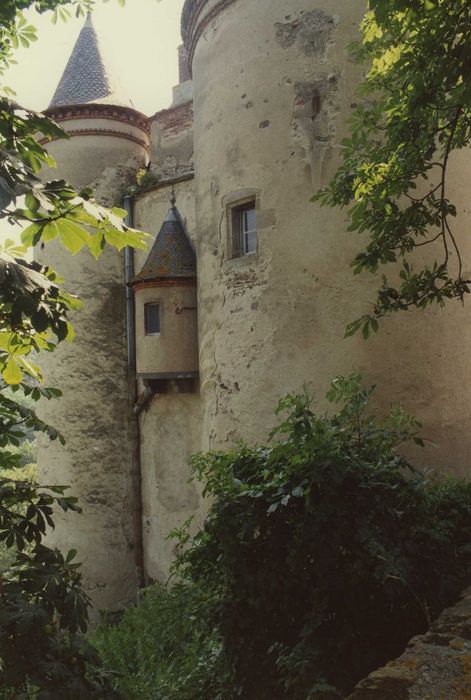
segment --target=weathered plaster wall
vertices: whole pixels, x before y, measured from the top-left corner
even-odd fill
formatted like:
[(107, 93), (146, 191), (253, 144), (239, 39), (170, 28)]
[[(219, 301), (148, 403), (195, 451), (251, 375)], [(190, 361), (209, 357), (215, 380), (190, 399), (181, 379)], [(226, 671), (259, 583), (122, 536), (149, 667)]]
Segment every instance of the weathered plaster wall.
[(162, 582), (167, 580), (175, 552), (175, 542), (167, 539), (171, 530), (181, 526), (188, 518), (193, 517), (191, 531), (195, 532), (203, 526), (204, 515), (199, 485), (189, 481), (189, 457), (201, 450), (200, 425), (201, 421), (199, 392), (191, 393), (178, 393), (177, 386), (170, 386), (165, 394), (156, 394), (140, 417), (141, 436), (141, 459), (143, 471), (143, 519), (146, 574), (150, 579)]
[[(111, 119), (95, 118), (84, 118), (80, 119), (68, 119), (61, 123), (62, 128), (72, 135), (72, 141), (60, 140), (52, 142), (47, 147), (58, 163), (59, 169), (44, 169), (43, 179), (51, 179), (60, 176), (71, 182), (77, 187), (82, 187), (89, 184), (101, 175), (105, 168), (111, 168), (123, 165), (132, 157), (138, 157), (144, 165), (148, 160), (150, 151), (149, 142), (149, 136), (138, 127), (134, 125)], [(123, 139), (123, 133), (128, 137)]]
[[(462, 350), (471, 340), (469, 309), (452, 303), (446, 311), (401, 314), (385, 322), (379, 335), (366, 342), (359, 337), (343, 339), (346, 324), (368, 309), (377, 281), (367, 276), (353, 277), (349, 265), (358, 247), (339, 210), (325, 210), (309, 201), (314, 190), (328, 182), (338, 162), (338, 145), (346, 133), (346, 121), (355, 100), (354, 89), (359, 75), (347, 52), (366, 6), (363, 0), (345, 3), (329, 0), (212, 0), (192, 4), (202, 8), (187, 36), (194, 82), (195, 152), (201, 391), (203, 403), (203, 448), (228, 445), (242, 438), (251, 441), (264, 439), (273, 420), (273, 409), (279, 396), (309, 381), (316, 396), (321, 398), (334, 375), (360, 369), (368, 382), (377, 383), (384, 407), (398, 400), (425, 422), (424, 434), (436, 443), (423, 461), (462, 474), (469, 468), (470, 440), (468, 428), (471, 410), (469, 386), (470, 360)], [(226, 201), (248, 188), (257, 192), (258, 253), (228, 260)], [(467, 153), (460, 156), (458, 183), (450, 194), (458, 203), (462, 233), (469, 206), (463, 183), (469, 181), (471, 166)], [(469, 268), (469, 242), (465, 257)]]
[(403, 655), (371, 674), (359, 684), (347, 700), (468, 700), (471, 696), (471, 589), (467, 589), (458, 605), (444, 611), (426, 634), (412, 639)]
[[(162, 178), (173, 177), (193, 171), (193, 104), (191, 99), (170, 109), (160, 111), (150, 118), (150, 122), (152, 149), (152, 160), (151, 171)], [(185, 83), (180, 88), (185, 91)], [(189, 90), (192, 84), (187, 84)]]
[[(196, 381), (194, 393), (180, 393), (178, 384), (170, 384), (165, 393), (155, 395), (140, 416), (141, 444), (141, 459), (143, 475), (143, 518), (146, 573), (151, 579), (163, 582), (167, 579), (174, 554), (175, 543), (166, 539), (169, 533), (194, 514), (193, 529), (199, 529), (204, 517), (199, 488), (196, 484), (188, 482), (190, 472), (188, 463), (190, 456), (201, 450), (201, 422), (199, 389)], [(177, 206), (190, 239), (195, 242), (195, 209), (192, 178), (158, 186), (136, 197), (134, 210), (135, 225), (156, 236), (169, 210), (172, 187), (175, 191)], [(136, 273), (140, 270), (145, 261), (146, 253), (136, 250)], [(183, 349), (184, 355), (197, 351), (197, 346)], [(137, 333), (143, 332), (137, 316)], [(153, 289), (146, 289), (141, 292), (152, 293)], [(176, 354), (182, 349), (178, 345)]]
[[(198, 372), (198, 348), (197, 329), (196, 284), (186, 286), (174, 284), (163, 286), (146, 286), (135, 290), (137, 353), (137, 374)], [(161, 333), (154, 335), (145, 335), (144, 305), (148, 303), (159, 303)]]
[[(44, 356), (42, 361), (48, 385), (62, 388), (65, 395), (58, 401), (44, 403), (41, 409), (42, 417), (59, 429), (67, 440), (66, 445), (42, 442), (39, 451), (39, 472), (42, 483), (70, 484), (70, 492), (78, 497), (83, 510), (83, 515), (70, 514), (57, 518), (57, 528), (47, 537), (64, 551), (75, 547), (83, 564), (84, 582), (96, 609), (117, 609), (135, 598), (137, 582), (134, 555), (135, 534), (132, 523), (130, 444), (128, 438), (127, 358), (122, 254), (107, 248), (97, 263), (87, 251), (73, 257), (57, 244), (51, 243), (39, 254), (65, 278), (65, 289), (79, 295), (85, 304), (83, 310), (72, 315), (77, 337), (73, 344), (62, 344), (54, 354)], [(67, 175), (75, 185), (94, 184), (98, 200), (108, 204), (115, 203), (119, 194), (132, 179), (137, 168), (143, 165), (143, 153), (126, 140), (119, 152), (127, 154), (119, 167), (108, 167), (99, 174), (97, 162), (93, 156), (95, 137), (73, 137), (67, 142), (53, 142), (48, 148), (60, 165), (55, 177)], [(108, 153), (100, 151), (100, 166), (116, 162), (117, 138), (108, 142)]]
[[(309, 201), (314, 190), (327, 183), (335, 170), (358, 75), (347, 53), (365, 8), (365, 1), (301, 0), (200, 0), (186, 39), (192, 63), (195, 100), (195, 154), (193, 150), (193, 104), (188, 101), (151, 117), (152, 172), (161, 182), (135, 197), (135, 225), (156, 236), (167, 214), (172, 186), (176, 193), (177, 206), (198, 254), (199, 351), (202, 392), (184, 393), (176, 383), (149, 400), (140, 416), (145, 560), (148, 577), (162, 581), (167, 577), (174, 550), (167, 533), (196, 512), (195, 527), (202, 522), (204, 510), (197, 485), (189, 484), (188, 456), (202, 449), (264, 439), (273, 422), (273, 409), (280, 395), (310, 382), (316, 396), (322, 396), (333, 376), (360, 368), (368, 381), (379, 384), (383, 407), (399, 399), (425, 423), (425, 435), (437, 443), (423, 461), (466, 474), (470, 450), (469, 360), (463, 350), (470, 342), (469, 308), (452, 304), (446, 312), (409, 313), (386, 321), (380, 334), (366, 343), (358, 337), (343, 339), (345, 324), (367, 309), (377, 281), (352, 275), (348, 265), (358, 249), (339, 210), (323, 210)], [(86, 509), (84, 517), (72, 516), (50, 536), (64, 548), (76, 547), (81, 551), (86, 582), (97, 608), (116, 606), (130, 599), (135, 591), (129, 446), (126, 417), (126, 363), (122, 259), (115, 251), (107, 251), (97, 264), (86, 253), (73, 258), (48, 244), (47, 257), (66, 278), (68, 288), (81, 294), (87, 306), (76, 318), (78, 341), (45, 360), (50, 383), (64, 386), (66, 394), (61, 404), (44, 406), (44, 416), (64, 431), (68, 439), (67, 449), (44, 445), (40, 467), (46, 480), (71, 483)], [(114, 205), (135, 171), (146, 163), (148, 150), (138, 137), (137, 120), (128, 130), (137, 140), (88, 133), (49, 145), (61, 166), (54, 176), (66, 176), (79, 186), (93, 184), (102, 202)], [(230, 259), (227, 207), (250, 192), (257, 197), (258, 251), (254, 255)], [(470, 217), (467, 188), (471, 173), (470, 157), (463, 152), (453, 158), (457, 176), (451, 196), (458, 202), (460, 238)], [(88, 117), (68, 127), (99, 129), (105, 125)], [(141, 268), (148, 252), (136, 251), (136, 272)], [(196, 181), (191, 178), (195, 157)]]

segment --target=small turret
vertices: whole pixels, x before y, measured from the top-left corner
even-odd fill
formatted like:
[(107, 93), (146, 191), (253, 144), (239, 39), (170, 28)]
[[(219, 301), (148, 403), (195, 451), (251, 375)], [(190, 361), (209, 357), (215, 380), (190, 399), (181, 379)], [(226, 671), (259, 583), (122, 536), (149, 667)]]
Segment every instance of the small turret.
[(172, 197), (171, 207), (142, 269), (134, 278), (131, 283), (135, 293), (136, 313), (136, 331), (137, 369), (138, 377), (144, 380), (178, 380), (198, 377), (197, 304), (196, 279), (196, 256)]

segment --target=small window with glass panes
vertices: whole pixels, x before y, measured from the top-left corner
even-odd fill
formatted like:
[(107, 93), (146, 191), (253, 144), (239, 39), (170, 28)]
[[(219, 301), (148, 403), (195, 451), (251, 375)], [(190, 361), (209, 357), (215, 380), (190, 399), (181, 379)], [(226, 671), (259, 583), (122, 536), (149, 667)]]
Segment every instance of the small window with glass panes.
[(239, 257), (255, 253), (257, 252), (256, 210), (255, 203), (255, 199), (238, 206), (232, 207), (232, 257)]
[(160, 335), (160, 304), (152, 302), (153, 303), (146, 303), (144, 306), (144, 317), (145, 335)]

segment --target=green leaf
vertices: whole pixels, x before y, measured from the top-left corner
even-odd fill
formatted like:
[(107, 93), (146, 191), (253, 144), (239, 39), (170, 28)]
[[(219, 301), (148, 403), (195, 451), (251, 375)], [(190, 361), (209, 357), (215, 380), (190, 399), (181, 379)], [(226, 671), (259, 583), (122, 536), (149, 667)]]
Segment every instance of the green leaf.
[(23, 373), (17, 362), (14, 357), (10, 356), (7, 361), (1, 374), (5, 382), (10, 385), (16, 385), (20, 384), (23, 378)]
[(42, 233), (41, 238), (44, 242), (48, 242), (54, 240), (59, 234), (59, 226), (57, 221), (51, 221), (45, 224)]
[(72, 343), (75, 338), (75, 332), (74, 328), (71, 323), (67, 321), (67, 331), (66, 340), (70, 343)]
[(90, 251), (95, 258), (98, 259), (104, 249), (105, 241), (103, 233), (99, 231), (90, 237), (88, 241), (88, 246)]
[(23, 244), (27, 247), (32, 247), (39, 242), (44, 225), (37, 223), (31, 223), (21, 234), (21, 240)]
[(24, 357), (20, 357), (19, 362), (24, 368), (29, 375), (35, 379), (41, 380), (42, 378), (41, 368), (37, 364), (33, 363)]
[(15, 334), (10, 331), (0, 331), (0, 349), (4, 350), (9, 351), (11, 346), (14, 341)]
[(149, 235), (135, 230), (130, 228), (125, 235), (126, 245), (135, 248), (145, 250), (149, 247), (145, 239), (150, 239)]
[(114, 228), (107, 228), (104, 232), (105, 239), (108, 244), (114, 247), (119, 251), (123, 249), (127, 245), (126, 236), (124, 233)]
[(54, 157), (46, 153), (45, 153), (43, 158), (46, 165), (51, 168), (55, 168), (57, 167), (57, 163)]
[(67, 219), (61, 219), (57, 222), (58, 226), (58, 232), (62, 243), (72, 254), (76, 254), (86, 245), (87, 245), (91, 235), (82, 227), (78, 224)]
[(37, 212), (37, 211), (39, 207), (39, 202), (36, 198), (32, 193), (28, 193), (25, 198), (26, 207), (33, 212)]
[(77, 550), (75, 549), (69, 550), (66, 557), (66, 562), (69, 563), (77, 556)]
[(127, 213), (125, 209), (120, 208), (116, 207), (112, 207), (111, 210), (119, 219), (123, 219), (126, 217)]

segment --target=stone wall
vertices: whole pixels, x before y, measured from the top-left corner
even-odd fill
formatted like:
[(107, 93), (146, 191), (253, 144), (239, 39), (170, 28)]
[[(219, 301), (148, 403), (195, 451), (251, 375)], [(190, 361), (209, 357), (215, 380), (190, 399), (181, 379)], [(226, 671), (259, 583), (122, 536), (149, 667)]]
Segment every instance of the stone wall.
[[(143, 528), (146, 574), (148, 579), (163, 582), (167, 579), (174, 556), (175, 543), (168, 539), (169, 532), (194, 515), (193, 532), (202, 525), (204, 514), (199, 486), (190, 482), (189, 460), (191, 455), (201, 450), (201, 424), (199, 387), (197, 382), (191, 391), (182, 393), (176, 384), (167, 386), (165, 393), (155, 393), (147, 402), (139, 418), (141, 439), (141, 457), (143, 481)], [(192, 176), (186, 176), (161, 183), (137, 196), (134, 209), (136, 226), (156, 236), (168, 213), (172, 188), (176, 196), (176, 205), (191, 241), (195, 243), (195, 206)], [(141, 268), (147, 256), (147, 251), (136, 251), (135, 262), (137, 273)], [(172, 121), (172, 116), (168, 111), (162, 115), (163, 119)], [(143, 333), (142, 327), (137, 326), (137, 333)], [(145, 390), (141, 382), (140, 391)]]
[(465, 591), (461, 600), (457, 605), (444, 611), (426, 634), (413, 638), (403, 655), (370, 675), (358, 685), (347, 700), (469, 700), (471, 696), (471, 587)]
[[(274, 419), (273, 410), (280, 395), (309, 383), (320, 409), (329, 383), (337, 374), (360, 370), (368, 383), (377, 384), (381, 411), (397, 401), (424, 423), (424, 434), (436, 447), (411, 453), (415, 462), (465, 475), (469, 472), (471, 403), (469, 382), (463, 380), (471, 374), (470, 356), (461, 350), (471, 343), (470, 307), (451, 303), (444, 312), (437, 308), (400, 314), (385, 320), (379, 333), (366, 342), (358, 335), (344, 339), (346, 325), (369, 309), (380, 280), (369, 274), (353, 276), (350, 264), (363, 243), (359, 237), (348, 233), (344, 214), (340, 209), (327, 210), (310, 201), (315, 190), (328, 184), (339, 163), (340, 142), (347, 134), (347, 120), (357, 99), (355, 88), (361, 76), (346, 48), (358, 35), (358, 27), (365, 10), (366, 1), (309, 0), (187, 0), (184, 18), (184, 34), (192, 68), (194, 95), (195, 187), (199, 299), (199, 335), (204, 447), (227, 447), (241, 439), (253, 442), (265, 439)], [(248, 191), (256, 193), (258, 247), (255, 254), (235, 257), (231, 254), (229, 206)], [(471, 211), (465, 189), (471, 175), (470, 153), (461, 152), (453, 158), (454, 173), (450, 175), (450, 197), (458, 206), (457, 231), (467, 270), (471, 267), (471, 245), (466, 233)]]
[(158, 178), (169, 178), (188, 173), (193, 171), (193, 102), (189, 100), (177, 106), (159, 112), (150, 118), (151, 131), (152, 153), (151, 171)]
[[(360, 370), (368, 383), (376, 383), (383, 408), (399, 400), (424, 422), (424, 435), (435, 443), (435, 448), (412, 456), (419, 462), (469, 475), (471, 401), (469, 387), (471, 361), (463, 349), (471, 344), (469, 309), (452, 303), (445, 312), (436, 309), (399, 315), (384, 322), (381, 332), (366, 343), (359, 337), (343, 338), (346, 324), (367, 310), (379, 281), (367, 275), (354, 277), (349, 266), (362, 243), (346, 232), (345, 216), (338, 210), (324, 210), (309, 200), (315, 191), (328, 183), (339, 162), (339, 149), (356, 96), (355, 88), (360, 76), (346, 49), (357, 36), (367, 0), (187, 0), (183, 17), (184, 38), (193, 78), (194, 97), (149, 118), (152, 158), (149, 181), (157, 183), (135, 197), (135, 225), (156, 236), (167, 213), (171, 190), (175, 186), (178, 208), (197, 251), (200, 389), (182, 394), (176, 386), (148, 401), (140, 415), (145, 559), (148, 578), (166, 580), (173, 554), (173, 544), (166, 539), (169, 531), (195, 513), (194, 528), (203, 521), (204, 511), (198, 487), (188, 481), (190, 455), (202, 449), (231, 447), (240, 440), (252, 443), (265, 439), (275, 419), (273, 410), (280, 396), (309, 382), (319, 408), (330, 381), (337, 374)], [(127, 392), (122, 258), (114, 251), (107, 251), (97, 265), (86, 254), (67, 259), (48, 245), (47, 256), (65, 276), (68, 288), (86, 298), (85, 311), (77, 317), (78, 339), (74, 346), (59, 350), (47, 364), (50, 380), (68, 393), (59, 411), (50, 410), (51, 421), (68, 432), (67, 452), (51, 445), (41, 458), (48, 479), (72, 484), (87, 508), (78, 526), (59, 528), (54, 538), (65, 547), (77, 545), (84, 554), (87, 584), (98, 607), (110, 607), (130, 599), (135, 588), (126, 409)], [(78, 132), (69, 142), (55, 142), (49, 147), (60, 163), (60, 172), (78, 185), (92, 184), (105, 204), (114, 204), (129, 184), (128, 174), (145, 165), (148, 155), (147, 128), (134, 121), (126, 127), (102, 117), (92, 120), (89, 112), (68, 126)], [(471, 252), (467, 232), (471, 170), (470, 154), (464, 151), (451, 157), (450, 197), (458, 206), (457, 234), (462, 243), (465, 270), (471, 267)], [(249, 194), (256, 199), (257, 252), (236, 258), (231, 252), (231, 206)], [(141, 268), (147, 253), (136, 251), (136, 272)]]
[[(46, 260), (64, 279), (64, 289), (81, 297), (83, 309), (70, 315), (76, 331), (76, 339), (72, 344), (62, 343), (53, 354), (45, 353), (41, 360), (47, 385), (60, 388), (64, 395), (57, 401), (41, 402), (40, 416), (63, 433), (67, 443), (39, 441), (38, 468), (41, 483), (70, 485), (70, 495), (78, 497), (83, 515), (57, 513), (56, 528), (48, 534), (49, 542), (64, 551), (77, 548), (86, 590), (92, 598), (96, 617), (100, 609), (117, 609), (135, 600), (138, 586), (138, 545), (133, 519), (131, 448), (128, 429), (129, 418), (123, 253), (107, 246), (97, 262), (86, 249), (74, 257), (55, 241), (45, 244), (45, 250), (35, 251), (35, 257)], [(146, 165), (147, 149), (131, 139), (90, 134), (50, 143), (48, 150), (58, 161), (58, 169), (53, 171), (53, 177), (66, 177), (77, 187), (90, 186), (95, 189), (97, 200), (108, 206), (120, 203), (122, 194), (136, 177), (136, 171)], [(86, 128), (99, 130), (101, 123), (86, 116), (80, 123)], [(63, 127), (77, 126), (74, 121), (66, 120)]]

